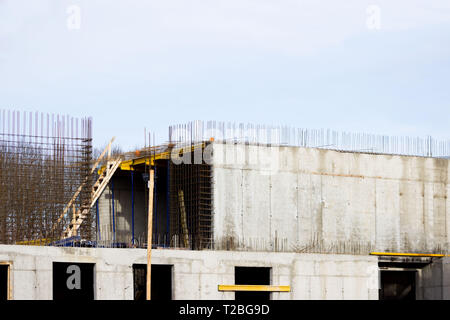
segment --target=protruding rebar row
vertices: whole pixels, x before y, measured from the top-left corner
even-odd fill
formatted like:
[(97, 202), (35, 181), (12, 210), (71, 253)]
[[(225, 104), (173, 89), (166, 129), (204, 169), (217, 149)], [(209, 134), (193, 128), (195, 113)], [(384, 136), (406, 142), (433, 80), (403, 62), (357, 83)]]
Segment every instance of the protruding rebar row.
[(450, 157), (450, 140), (437, 140), (429, 136), (424, 138), (400, 137), (360, 133), (340, 132), (328, 129), (313, 129), (295, 128), (284, 126), (278, 126), (228, 123), (215, 121), (193, 121), (188, 123), (169, 126), (169, 141), (173, 143), (190, 141), (194, 143), (213, 139), (218, 141), (270, 145), (283, 145), (329, 149), (370, 153), (393, 154), (432, 157)]

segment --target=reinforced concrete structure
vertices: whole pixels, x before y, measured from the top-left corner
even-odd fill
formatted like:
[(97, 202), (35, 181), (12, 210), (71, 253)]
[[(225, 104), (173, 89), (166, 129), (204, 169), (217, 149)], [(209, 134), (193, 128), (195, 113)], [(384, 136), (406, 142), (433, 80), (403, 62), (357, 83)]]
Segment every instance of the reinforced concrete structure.
[[(0, 262), (4, 266), (9, 297), (17, 299), (55, 299), (67, 297), (75, 291), (65, 292), (66, 275), (61, 270), (76, 265), (82, 274), (90, 275), (86, 297), (98, 299), (138, 299), (143, 297), (147, 242), (148, 182), (150, 169), (155, 173), (153, 200), (152, 261), (152, 297), (170, 299), (243, 299), (247, 298), (274, 299), (450, 299), (449, 245), (450, 241), (449, 143), (430, 139), (406, 139), (309, 131), (217, 125), (196, 123), (171, 127), (167, 144), (126, 154), (97, 168), (99, 176), (107, 182), (95, 202), (96, 239), (85, 239), (74, 229), (72, 238), (44, 247), (0, 245)], [(73, 247), (57, 248), (57, 244)], [(96, 248), (80, 248), (76, 246), (92, 246)]]

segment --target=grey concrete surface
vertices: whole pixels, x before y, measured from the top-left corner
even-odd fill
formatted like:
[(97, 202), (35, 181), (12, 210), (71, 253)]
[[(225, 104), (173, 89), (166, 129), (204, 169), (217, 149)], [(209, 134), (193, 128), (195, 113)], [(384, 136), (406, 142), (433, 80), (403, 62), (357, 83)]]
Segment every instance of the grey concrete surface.
[[(377, 267), (377, 257), (344, 255), (255, 252), (201, 251), (159, 249), (152, 251), (152, 264), (166, 264), (173, 265), (173, 283), (172, 294), (174, 299), (234, 299), (234, 292), (218, 292), (218, 284), (234, 284), (234, 267), (239, 266), (271, 267), (271, 285), (290, 285), (291, 292), (272, 293), (271, 299), (378, 299), (378, 290), (370, 285), (377, 282), (377, 275), (372, 273), (372, 269)], [(58, 248), (53, 247), (0, 245), (0, 262), (11, 262), (11, 287), (13, 299), (52, 299), (52, 262), (82, 262), (95, 264), (95, 298), (100, 300), (117, 299), (133, 299), (133, 264), (146, 264), (146, 249)]]

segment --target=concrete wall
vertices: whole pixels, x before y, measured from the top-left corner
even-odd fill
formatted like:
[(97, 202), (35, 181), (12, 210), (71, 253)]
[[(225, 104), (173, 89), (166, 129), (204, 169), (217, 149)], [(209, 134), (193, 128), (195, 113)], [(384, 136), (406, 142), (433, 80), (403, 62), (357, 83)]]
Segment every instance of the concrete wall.
[[(114, 176), (114, 197), (115, 227), (116, 235), (115, 233), (116, 242), (131, 243), (132, 233), (132, 216), (131, 177), (123, 176)], [(134, 206), (134, 224), (135, 238), (147, 243), (147, 207), (145, 195), (144, 184), (140, 175), (135, 173)], [(110, 183), (103, 192), (98, 201), (100, 221), (100, 237), (101, 241), (109, 243), (113, 241), (113, 228), (112, 189)]]
[(252, 250), (272, 250), (291, 251), (306, 250), (314, 246), (321, 246), (325, 252), (345, 252), (352, 253), (356, 251), (430, 252), (434, 250), (447, 250), (450, 242), (450, 188), (449, 183), (450, 161), (446, 159), (355, 153), (318, 149), (294, 147), (273, 147), (214, 143), (213, 150), (214, 192), (214, 231), (215, 241), (218, 246), (231, 240), (237, 248)]
[(421, 294), (422, 299), (427, 300), (450, 300), (450, 257), (444, 257), (434, 262), (426, 267), (422, 269), (422, 279), (420, 288)]
[[(131, 244), (132, 235), (132, 200), (131, 179), (129, 170), (114, 176), (114, 206), (115, 218), (116, 242)], [(143, 182), (142, 175), (139, 171), (134, 173), (134, 229), (135, 237), (139, 243), (147, 243), (147, 229), (148, 209), (147, 205), (148, 191), (147, 185)], [(113, 229), (112, 186), (110, 182), (98, 200), (100, 221), (100, 242), (109, 243), (113, 242)], [(165, 237), (168, 232), (167, 227), (166, 196), (166, 188), (155, 188), (154, 208), (155, 212), (153, 219), (153, 233), (154, 239), (153, 243), (159, 244), (164, 243)], [(158, 179), (166, 178), (162, 176)]]
[[(152, 264), (173, 264), (173, 299), (234, 299), (234, 292), (218, 292), (218, 284), (234, 284), (234, 266), (272, 267), (271, 285), (291, 285), (291, 293), (272, 293), (272, 299), (378, 299), (378, 290), (371, 287), (370, 283), (377, 283), (377, 275), (370, 271), (377, 267), (377, 258), (372, 256), (278, 253), (173, 250), (152, 250)], [(52, 262), (78, 262), (95, 263), (95, 299), (133, 299), (133, 281), (132, 264), (146, 264), (146, 249), (115, 249), (69, 248), (0, 245), (0, 262), (5, 261), (11, 262), (12, 295), (14, 299), (52, 299)]]

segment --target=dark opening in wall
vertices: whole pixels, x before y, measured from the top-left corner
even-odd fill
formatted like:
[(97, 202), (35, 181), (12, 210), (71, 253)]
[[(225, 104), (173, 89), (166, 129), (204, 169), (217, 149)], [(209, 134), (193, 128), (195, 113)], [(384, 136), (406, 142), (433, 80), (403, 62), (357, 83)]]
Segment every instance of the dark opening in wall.
[[(151, 300), (172, 300), (172, 265), (152, 265), (151, 280)], [(134, 300), (146, 300), (146, 285), (147, 265), (143, 264), (133, 264), (134, 290)]]
[(94, 300), (94, 268), (95, 264), (87, 263), (67, 263), (53, 262), (53, 300)]
[(379, 296), (380, 300), (416, 300), (416, 271), (381, 271), (381, 283), (380, 294)]
[(0, 301), (3, 301), (8, 300), (8, 292), (9, 288), (8, 283), (8, 273), (9, 265), (0, 265)]
[[(244, 285), (270, 285), (270, 275), (271, 267), (235, 267), (235, 284)], [(237, 291), (235, 294), (235, 300), (270, 300), (270, 292), (258, 292)]]

